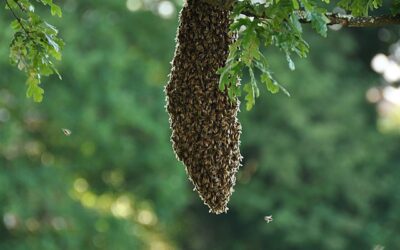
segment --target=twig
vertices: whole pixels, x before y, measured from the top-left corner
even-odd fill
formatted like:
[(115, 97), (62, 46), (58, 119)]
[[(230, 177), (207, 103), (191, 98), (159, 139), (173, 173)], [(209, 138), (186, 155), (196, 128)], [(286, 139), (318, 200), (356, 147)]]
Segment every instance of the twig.
[[(23, 24), (20, 18), (20, 16), (19, 18), (13, 10), (8, 1), (9, 0), (5, 0), (7, 6), (10, 10), (12, 13), (12, 14), (16, 20), (17, 20), (21, 27), (23, 29), (27, 36), (29, 36), (29, 33)], [(16, 1), (16, 2), (18, 5), (20, 4)], [(21, 9), (21, 6), (20, 7)]]
[(21, 11), (26, 12), (26, 9), (20, 4), (18, 0), (14, 0), (14, 2), (18, 5), (21, 10)]

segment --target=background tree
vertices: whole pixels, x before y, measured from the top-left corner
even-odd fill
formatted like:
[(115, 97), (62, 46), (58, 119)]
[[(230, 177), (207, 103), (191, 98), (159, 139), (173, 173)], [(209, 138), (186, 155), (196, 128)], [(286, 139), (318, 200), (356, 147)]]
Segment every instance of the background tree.
[[(377, 132), (375, 108), (365, 100), (365, 92), (380, 80), (370, 69), (370, 60), (377, 51), (386, 51), (388, 44), (397, 40), (398, 28), (387, 29), (393, 40), (379, 41), (383, 29), (341, 30), (322, 40), (306, 26), (304, 31), (312, 49), (308, 60), (295, 60), (297, 70), (289, 74), (286, 61), (275, 48), (266, 50), (273, 71), (291, 92), (291, 99), (279, 94), (260, 99), (252, 111), (239, 113), (243, 126), (242, 153), (245, 159), (228, 214), (211, 216), (192, 192), (181, 165), (175, 158), (171, 149), (163, 90), (172, 58), (179, 5), (172, 3), (127, 1), (125, 5), (114, 1), (82, 1), (66, 0), (61, 6), (64, 11), (62, 20), (53, 20), (67, 43), (59, 70), (64, 77), (61, 83), (55, 75), (43, 80), (47, 94), (39, 106), (24, 97), (23, 77), (9, 65), (7, 46), (0, 47), (0, 249), (181, 249), (266, 249), (372, 249), (378, 245), (391, 249), (399, 248), (399, 199), (397, 194), (399, 179), (398, 137)], [(0, 41), (5, 44), (12, 39), (13, 31), (9, 25), (13, 17), (2, 15)], [(268, 224), (262, 219), (271, 213), (275, 221)], [(72, 133), (68, 137), (61, 131), (68, 128)], [(165, 6), (172, 6), (172, 15)], [(45, 21), (51, 19), (44, 14)]]

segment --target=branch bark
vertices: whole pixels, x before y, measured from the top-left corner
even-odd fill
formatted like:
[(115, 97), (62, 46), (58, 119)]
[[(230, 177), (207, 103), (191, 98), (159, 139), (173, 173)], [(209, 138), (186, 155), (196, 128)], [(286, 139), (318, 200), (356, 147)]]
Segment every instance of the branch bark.
[[(326, 16), (330, 21), (327, 25), (333, 25), (338, 24), (347, 27), (378, 27), (390, 25), (400, 25), (400, 15), (391, 16), (391, 15), (372, 16), (360, 17), (356, 17), (349, 15), (337, 14), (331, 13), (327, 13)], [(300, 22), (305, 23), (309, 23), (308, 19), (301, 19)]]
[[(357, 27), (361, 28), (366, 27), (380, 27), (390, 25), (400, 25), (400, 15), (394, 15), (396, 16), (389, 15), (371, 16), (361, 17), (357, 17), (350, 15), (339, 14), (333, 13), (327, 13), (326, 16), (330, 21), (327, 25), (341, 25), (345, 27)], [(298, 12), (300, 17), (299, 21), (302, 23), (310, 23), (311, 21), (306, 18), (304, 12), (300, 11)], [(262, 18), (269, 19), (269, 17), (256, 15), (249, 11), (245, 11), (241, 14), (251, 17)]]

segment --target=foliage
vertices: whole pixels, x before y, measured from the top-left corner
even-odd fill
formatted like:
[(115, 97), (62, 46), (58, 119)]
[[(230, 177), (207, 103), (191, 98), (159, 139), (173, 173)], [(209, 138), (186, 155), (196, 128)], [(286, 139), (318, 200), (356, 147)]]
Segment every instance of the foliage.
[[(303, 38), (303, 22), (310, 22), (313, 29), (323, 37), (327, 36), (327, 25), (329, 21), (325, 15), (328, 11), (327, 7), (334, 8), (334, 4), (355, 16), (368, 15), (370, 11), (382, 7), (382, 0), (341, 0), (331, 5), (329, 0), (275, 0), (262, 2), (247, 0), (238, 0), (233, 3), (231, 33), (238, 37), (230, 47), (230, 54), (226, 66), (218, 71), (221, 75), (219, 86), (221, 90), (227, 89), (231, 98), (239, 96), (244, 92), (247, 110), (251, 109), (260, 93), (258, 82), (265, 86), (271, 93), (276, 93), (280, 90), (289, 95), (288, 91), (277, 81), (269, 64), (269, 60), (263, 53), (264, 49), (273, 46), (279, 48), (284, 54), (290, 69), (294, 71), (295, 65), (292, 58), (293, 54), (305, 59), (309, 51), (309, 45)], [(16, 18), (12, 23), (15, 34), (10, 46), (10, 59), (21, 70), (25, 71), (27, 75), (27, 96), (38, 102), (42, 100), (44, 90), (39, 86), (42, 76), (50, 75), (55, 73), (61, 78), (55, 67), (52, 59), (61, 60), (61, 53), (64, 43), (57, 35), (57, 29), (53, 26), (42, 20), (40, 16), (36, 14), (34, 5), (28, 0), (6, 0), (7, 7)], [(51, 0), (41, 0), (36, 2), (50, 7), (51, 14), (61, 17), (61, 8)], [(250, 80), (241, 85), (236, 82), (245, 75), (249, 76)], [(398, 4), (395, 0), (393, 4), (392, 13), (397, 14)], [(24, 17), (15, 14), (18, 10)]]
[[(326, 17), (328, 0), (317, 1), (301, 0), (286, 0), (266, 1), (265, 3), (253, 2), (250, 0), (236, 1), (232, 13), (233, 24), (231, 26), (231, 33), (237, 34), (237, 38), (230, 48), (230, 55), (228, 60), (226, 66), (219, 71), (221, 75), (220, 84), (220, 89), (224, 90), (226, 87), (231, 98), (241, 96), (242, 90), (241, 86), (237, 84), (237, 80), (243, 76), (243, 69), (247, 68), (249, 72), (249, 76), (250, 81), (243, 84), (243, 90), (245, 94), (246, 106), (247, 110), (251, 109), (255, 103), (255, 98), (259, 96), (259, 90), (254, 72), (254, 68), (260, 71), (260, 82), (272, 93), (276, 93), (281, 89), (288, 95), (288, 91), (276, 80), (269, 65), (267, 58), (262, 54), (262, 47), (268, 48), (274, 46), (280, 49), (284, 54), (290, 69), (294, 71), (295, 67), (292, 57), (293, 53), (301, 58), (305, 58), (309, 52), (309, 46), (302, 36), (303, 30), (301, 22), (311, 22), (311, 25), (315, 32), (324, 37), (327, 37), (327, 25), (330, 20)], [(363, 15), (368, 15), (369, 10), (376, 9), (382, 5), (382, 2), (378, 0), (357, 0), (353, 1), (349, 0), (341, 0), (336, 5), (340, 7), (356, 16)]]
[[(26, 93), (27, 97), (32, 97), (34, 101), (41, 102), (43, 97), (44, 90), (39, 86), (42, 76), (48, 76), (54, 73), (61, 77), (54, 65), (53, 59), (57, 60), (61, 60), (61, 53), (64, 43), (58, 36), (58, 30), (52, 25), (42, 19), (35, 11), (35, 6), (28, 0), (5, 0), (7, 9), (11, 12), (15, 19), (11, 24), (15, 33), (10, 46), (10, 61), (17, 66), (19, 70), (24, 71), (27, 75), (27, 89)], [(40, 4), (49, 6), (52, 15), (62, 16), (61, 8), (51, 0), (39, 0)]]
[[(15, 71), (11, 70), (7, 59), (8, 48), (4, 46), (0, 48), (0, 238), (0, 250), (35, 249), (47, 250), (64, 249), (140, 249), (161, 248), (172, 249), (164, 231), (165, 223), (176, 217), (188, 195), (185, 174), (172, 152), (169, 140), (169, 130), (167, 116), (163, 108), (164, 100), (162, 85), (167, 79), (167, 66), (173, 52), (176, 22), (163, 20), (149, 12), (133, 14), (127, 11), (125, 4), (96, 0), (80, 2), (67, 1), (62, 23), (57, 25), (68, 38), (69, 46), (65, 47), (62, 64), (60, 70), (66, 72), (62, 84), (50, 84), (56, 77), (50, 77), (42, 82), (48, 94), (41, 105), (32, 105), (31, 101), (23, 98), (23, 85), (15, 84), (24, 79)], [(0, 35), (0, 41), (5, 42), (12, 36), (11, 29), (6, 29), (10, 20), (2, 14), (0, 26), (5, 32)], [(63, 133), (64, 127), (72, 132), (69, 136)], [(133, 22), (142, 24), (133, 26)]]
[[(366, 103), (364, 95), (369, 83), (373, 84), (374, 80), (355, 53), (355, 40), (342, 30), (320, 44), (318, 36), (309, 35), (310, 43), (314, 49), (310, 54), (310, 60), (298, 62), (297, 71), (286, 75), (286, 63), (277, 52), (268, 53), (271, 65), (294, 92), (290, 99), (273, 96), (261, 99), (251, 112), (241, 113), (243, 133), (241, 150), (244, 156), (244, 166), (240, 169), (236, 191), (232, 197), (229, 213), (223, 216), (210, 218), (199, 204), (189, 207), (184, 214), (184, 225), (177, 235), (183, 249), (327, 249), (372, 249), (380, 245), (386, 249), (399, 248), (400, 242), (397, 237), (399, 219), (396, 211), (400, 205), (400, 201), (397, 197), (400, 158), (395, 153), (399, 146), (398, 137), (383, 136), (377, 132), (373, 107)], [(272, 214), (273, 222), (267, 223), (263, 218)], [(353, 56), (352, 67), (348, 67), (348, 57)], [(373, 30), (368, 38), (373, 40), (377, 33)], [(362, 55), (367, 51), (358, 51)]]

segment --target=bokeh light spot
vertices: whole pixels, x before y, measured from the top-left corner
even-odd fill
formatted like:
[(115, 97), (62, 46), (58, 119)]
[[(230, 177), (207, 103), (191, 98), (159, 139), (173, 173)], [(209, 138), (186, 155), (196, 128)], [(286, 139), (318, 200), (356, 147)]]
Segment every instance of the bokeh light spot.
[(371, 65), (372, 69), (378, 73), (382, 73), (384, 72), (386, 67), (388, 66), (389, 62), (389, 61), (386, 55), (382, 54), (378, 54), (374, 56), (371, 62)]
[(143, 209), (145, 210), (140, 210), (140, 212), (138, 214), (138, 220), (141, 224), (148, 225), (154, 224), (156, 220), (154, 215), (149, 210)]
[(161, 17), (166, 18), (171, 18), (175, 12), (175, 8), (173, 4), (169, 1), (161, 1), (158, 5), (158, 12)]
[(133, 12), (139, 10), (142, 6), (143, 5), (141, 1), (139, 0), (127, 0), (126, 5), (128, 9), (128, 10)]
[(79, 178), (74, 181), (74, 188), (77, 192), (81, 193), (86, 192), (89, 186), (86, 180), (82, 178)]
[(18, 221), (16, 215), (12, 213), (5, 213), (3, 217), (3, 221), (6, 228), (11, 229), (13, 229), (17, 227)]
[(126, 196), (121, 196), (112, 204), (111, 211), (114, 216), (119, 217), (126, 218), (132, 214), (132, 209), (129, 198)]
[(380, 90), (377, 88), (371, 88), (367, 91), (366, 96), (366, 98), (369, 102), (374, 103), (375, 103), (381, 100), (382, 97), (381, 96)]
[(394, 104), (399, 105), (400, 105), (400, 89), (390, 86), (388, 86), (384, 88), (383, 92), (383, 96), (385, 100)]
[(390, 83), (400, 80), (400, 67), (397, 63), (393, 61), (389, 61), (384, 70), (383, 76), (385, 80), (389, 82)]

